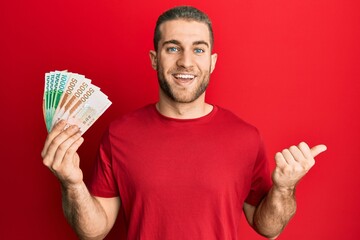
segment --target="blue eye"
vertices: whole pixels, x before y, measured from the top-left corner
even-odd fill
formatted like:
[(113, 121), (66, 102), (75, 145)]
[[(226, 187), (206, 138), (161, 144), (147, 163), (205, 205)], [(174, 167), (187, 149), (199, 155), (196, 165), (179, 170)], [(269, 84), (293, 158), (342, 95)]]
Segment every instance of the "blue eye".
[(171, 47), (167, 48), (167, 51), (170, 52), (177, 52), (178, 50), (178, 48), (176, 47)]
[(196, 53), (204, 53), (205, 51), (203, 49), (197, 48), (193, 51)]

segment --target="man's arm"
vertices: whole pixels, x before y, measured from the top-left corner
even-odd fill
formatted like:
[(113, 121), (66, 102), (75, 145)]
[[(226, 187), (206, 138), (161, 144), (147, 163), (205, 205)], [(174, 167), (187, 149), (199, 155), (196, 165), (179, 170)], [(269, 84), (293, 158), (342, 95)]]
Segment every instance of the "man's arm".
[(63, 210), (67, 220), (79, 237), (81, 239), (103, 239), (108, 234), (116, 220), (117, 214), (120, 207), (120, 201), (119, 197), (109, 198), (92, 197), (83, 183), (79, 188), (73, 189), (62, 189), (62, 196)]
[(250, 225), (260, 234), (269, 238), (274, 239), (280, 234), (296, 211), (295, 189), (297, 184), (300, 180), (311, 168), (315, 163), (314, 157), (326, 150), (326, 145), (318, 145), (310, 149), (306, 143), (302, 142), (298, 146), (294, 146), (277, 153), (275, 157), (276, 167), (272, 175), (273, 185), (266, 197), (263, 199), (257, 207), (244, 203), (244, 209), (245, 215)]
[(118, 197), (112, 198), (100, 198), (91, 196), (83, 180), (83, 174), (80, 168), (80, 160), (77, 151), (83, 141), (80, 133), (78, 127), (72, 126), (63, 131), (66, 124), (65, 121), (60, 121), (49, 134), (47, 138), (42, 152), (43, 162), (54, 174), (60, 180), (62, 191), (62, 200), (64, 213), (68, 221), (78, 235), (80, 239), (103, 239), (110, 230), (115, 222), (118, 211), (120, 207), (120, 200)]

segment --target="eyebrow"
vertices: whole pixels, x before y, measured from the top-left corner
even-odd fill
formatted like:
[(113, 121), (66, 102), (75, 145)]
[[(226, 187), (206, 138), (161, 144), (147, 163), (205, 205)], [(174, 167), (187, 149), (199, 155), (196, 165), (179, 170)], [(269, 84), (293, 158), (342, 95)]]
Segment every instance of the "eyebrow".
[(210, 47), (208, 43), (208, 42), (201, 40), (202, 41), (197, 41), (192, 44), (195, 45), (205, 45), (209, 48)]
[[(168, 44), (182, 45), (181, 44), (178, 40), (173, 39), (171, 40), (165, 41), (162, 45), (164, 46)], [(205, 45), (209, 48), (209, 46), (210, 48), (209, 43), (205, 42), (207, 41), (200, 40), (198, 41), (193, 42), (193, 45), (200, 45), (204, 44)]]
[(169, 40), (167, 41), (166, 41), (162, 44), (163, 46), (169, 44), (181, 45), (180, 44), (180, 42), (176, 40)]

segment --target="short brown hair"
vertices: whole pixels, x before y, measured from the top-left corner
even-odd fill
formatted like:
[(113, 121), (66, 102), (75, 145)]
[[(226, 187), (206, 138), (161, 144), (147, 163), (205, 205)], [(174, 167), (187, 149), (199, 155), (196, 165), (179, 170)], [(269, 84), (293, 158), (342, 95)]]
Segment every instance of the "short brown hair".
[(189, 6), (179, 6), (170, 9), (160, 15), (156, 23), (156, 24), (153, 41), (156, 52), (158, 48), (158, 44), (161, 38), (161, 33), (160, 28), (159, 30), (161, 24), (167, 21), (179, 19), (190, 20), (192, 20), (204, 23), (208, 26), (209, 31), (210, 35), (210, 41), (211, 49), (213, 48), (214, 40), (212, 25), (210, 18), (203, 12), (199, 10), (196, 8)]

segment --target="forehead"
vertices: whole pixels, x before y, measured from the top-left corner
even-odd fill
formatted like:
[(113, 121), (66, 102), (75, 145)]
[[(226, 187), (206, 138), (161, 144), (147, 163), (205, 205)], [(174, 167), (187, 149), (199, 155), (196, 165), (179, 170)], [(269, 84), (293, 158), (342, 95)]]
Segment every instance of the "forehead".
[(205, 23), (192, 20), (177, 19), (179, 20), (170, 20), (165, 22), (160, 25), (161, 37), (160, 41), (178, 40), (181, 42), (191, 41), (189, 42), (198, 41), (207, 41), (210, 45), (210, 33), (208, 27)]

